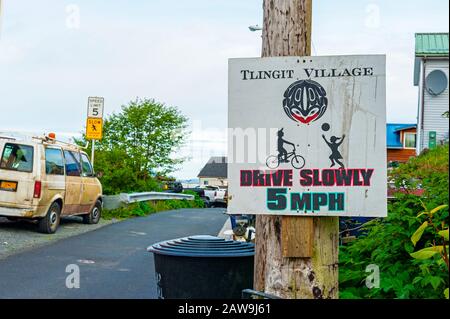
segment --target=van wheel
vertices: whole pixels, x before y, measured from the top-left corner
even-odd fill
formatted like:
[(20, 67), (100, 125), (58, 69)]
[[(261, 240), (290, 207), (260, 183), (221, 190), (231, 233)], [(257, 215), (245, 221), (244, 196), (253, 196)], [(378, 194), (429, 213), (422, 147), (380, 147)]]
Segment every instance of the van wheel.
[(52, 234), (55, 233), (60, 223), (60, 217), (61, 209), (59, 204), (55, 202), (50, 206), (50, 207), (45, 217), (39, 220), (38, 225), (38, 231), (42, 233)]
[(96, 203), (89, 214), (85, 215), (83, 215), (83, 223), (88, 224), (97, 224), (99, 221), (101, 216), (102, 208), (102, 204), (98, 199)]

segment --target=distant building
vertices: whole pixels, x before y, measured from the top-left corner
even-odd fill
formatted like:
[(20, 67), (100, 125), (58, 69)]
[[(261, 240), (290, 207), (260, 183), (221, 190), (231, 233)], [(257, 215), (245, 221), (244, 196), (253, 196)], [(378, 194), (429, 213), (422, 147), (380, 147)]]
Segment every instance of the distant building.
[(406, 162), (410, 157), (414, 157), (416, 154), (416, 124), (396, 124), (388, 123), (386, 128), (387, 148), (387, 160), (388, 166), (394, 166), (398, 163)]
[(414, 85), (419, 87), (418, 104), (417, 129), (417, 140), (416, 153), (419, 154), (424, 148), (432, 148), (449, 139), (449, 125), (448, 118), (444, 117), (443, 113), (449, 111), (449, 92), (448, 87), (449, 65), (449, 33), (417, 33), (415, 36), (415, 54), (414, 77)]
[(199, 181), (200, 186), (228, 186), (227, 175), (227, 157), (211, 157), (202, 169), (198, 175)]
[(188, 179), (184, 180), (180, 180), (181, 185), (182, 183), (183, 188), (193, 188), (199, 186), (199, 179)]

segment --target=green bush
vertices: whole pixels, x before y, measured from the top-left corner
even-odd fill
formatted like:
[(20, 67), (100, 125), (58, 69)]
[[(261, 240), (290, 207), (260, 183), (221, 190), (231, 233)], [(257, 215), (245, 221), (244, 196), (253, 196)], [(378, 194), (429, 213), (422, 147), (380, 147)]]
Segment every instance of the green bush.
[(194, 206), (192, 207), (197, 207), (201, 208), (205, 207), (204, 201), (199, 197), (198, 193), (197, 193), (193, 191), (187, 190), (182, 192), (185, 194), (192, 195), (194, 195), (194, 201), (191, 201), (191, 204)]
[(103, 218), (108, 219), (116, 218), (117, 219), (124, 219), (134, 217), (140, 217), (162, 211), (173, 210), (187, 208), (202, 208), (203, 206), (202, 200), (200, 203), (194, 200), (190, 201), (186, 200), (161, 200), (159, 201), (150, 201), (133, 203), (113, 210), (104, 210), (102, 216)]
[[(428, 212), (441, 205), (448, 205), (448, 144), (424, 153), (393, 170), (390, 177), (403, 192), (396, 194), (396, 199), (388, 204), (388, 218), (374, 220), (366, 225), (367, 234), (348, 245), (340, 247), (339, 257), (340, 261), (339, 275), (340, 287), (340, 298), (444, 298), (443, 290), (449, 286), (448, 267), (438, 254), (429, 259), (415, 259), (410, 254), (423, 248), (431, 246), (438, 240), (442, 239), (434, 228), (430, 227), (425, 229), (421, 239), (414, 247), (411, 237), (426, 219), (425, 215), (417, 217), (424, 210)], [(369, 264), (376, 264), (380, 270), (380, 287), (368, 289), (365, 284), (366, 277), (370, 274), (365, 271)], [(442, 229), (448, 229), (448, 206), (435, 213), (434, 223)], [(413, 191), (422, 188), (423, 192), (422, 196), (414, 195)]]

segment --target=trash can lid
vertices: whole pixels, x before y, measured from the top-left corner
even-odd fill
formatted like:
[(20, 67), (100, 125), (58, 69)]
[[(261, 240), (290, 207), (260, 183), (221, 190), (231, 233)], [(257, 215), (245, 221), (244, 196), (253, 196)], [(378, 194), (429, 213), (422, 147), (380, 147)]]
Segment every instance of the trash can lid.
[(250, 243), (223, 239), (218, 237), (207, 235), (197, 235), (165, 241), (153, 244), (147, 248), (147, 251), (157, 254), (164, 255), (186, 257), (240, 257), (253, 256), (255, 252), (255, 247), (253, 243)]

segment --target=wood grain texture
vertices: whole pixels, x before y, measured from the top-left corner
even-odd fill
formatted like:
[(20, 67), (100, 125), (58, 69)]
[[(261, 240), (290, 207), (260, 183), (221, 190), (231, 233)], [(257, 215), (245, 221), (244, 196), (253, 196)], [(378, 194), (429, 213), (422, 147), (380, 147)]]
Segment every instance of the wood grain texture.
[(312, 0), (264, 0), (263, 6), (264, 14), (264, 18), (262, 38), (262, 57), (277, 56), (304, 56), (311, 55), (311, 48)]
[[(297, 217), (262, 215), (258, 215), (256, 219), (256, 244), (254, 282), (254, 289), (289, 299), (309, 299), (338, 298), (338, 217)], [(262, 57), (275, 56), (303, 56), (310, 55), (311, 49), (311, 19), (312, 4), (311, 0), (264, 0), (263, 6), (264, 14), (262, 53)], [(284, 257), (293, 255), (305, 255), (310, 257)], [(312, 246), (307, 242), (312, 239)]]
[(314, 229), (313, 217), (284, 216), (282, 218), (281, 238), (282, 242), (282, 257), (313, 257), (313, 251)]

